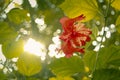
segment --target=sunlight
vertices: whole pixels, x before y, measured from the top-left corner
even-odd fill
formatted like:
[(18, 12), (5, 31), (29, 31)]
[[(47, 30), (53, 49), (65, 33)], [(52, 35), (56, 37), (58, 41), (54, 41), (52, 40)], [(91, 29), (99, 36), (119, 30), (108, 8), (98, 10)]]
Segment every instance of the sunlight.
[(51, 57), (56, 57), (57, 58), (64, 57), (66, 55), (62, 52), (58, 52), (60, 51), (56, 49), (60, 49), (61, 45), (61, 43), (59, 37), (60, 36), (56, 36), (52, 38), (53, 44), (50, 44), (48, 48), (49, 50), (48, 56), (49, 55)]
[(37, 5), (36, 0), (29, 0), (31, 7), (36, 7)]
[(44, 60), (46, 55), (45, 50), (45, 49), (44, 45), (38, 42), (31, 38), (27, 41), (27, 42), (24, 47), (24, 50), (31, 53), (32, 54), (34, 54), (38, 56), (41, 56), (41, 59)]
[(1, 59), (4, 63), (6, 60), (6, 59), (2, 52), (2, 45), (0, 43), (0, 61)]
[(44, 19), (40, 18), (42, 19), (39, 18), (37, 18), (36, 17), (35, 22), (40, 25), (44, 25)]

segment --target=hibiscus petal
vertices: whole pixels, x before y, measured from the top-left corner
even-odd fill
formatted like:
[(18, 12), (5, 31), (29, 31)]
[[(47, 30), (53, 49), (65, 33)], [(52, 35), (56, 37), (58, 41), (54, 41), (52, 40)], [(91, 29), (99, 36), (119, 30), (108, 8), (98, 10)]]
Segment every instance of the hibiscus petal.
[(72, 19), (70, 19), (74, 21), (74, 22), (82, 20), (86, 17), (84, 16), (83, 14), (79, 16)]
[(62, 24), (63, 31), (61, 35), (60, 34), (60, 38), (63, 42), (61, 46), (61, 50), (63, 50), (63, 53), (64, 51), (66, 57), (71, 57), (75, 51), (76, 52), (84, 53), (84, 48), (80, 48), (83, 47), (86, 43), (86, 42), (90, 41), (90, 39), (89, 35), (92, 33), (90, 29), (86, 27), (84, 23), (78, 22), (81, 20), (85, 18), (85, 16), (81, 15), (75, 18), (71, 19), (67, 18), (69, 17), (64, 17), (60, 19), (60, 23)]
[(74, 50), (72, 49), (74, 49), (70, 43), (71, 42), (63, 42), (63, 43), (61, 47), (66, 56), (67, 57), (71, 57), (73, 54)]
[(65, 22), (69, 20), (69, 18), (68, 17), (64, 17), (60, 19), (60, 23), (63, 25), (67, 23)]
[(67, 41), (70, 37), (71, 33), (67, 33), (63, 32), (60, 36), (59, 38), (64, 41)]
[(73, 30), (74, 26), (74, 22), (79, 21), (85, 18), (83, 15), (81, 15), (75, 18), (71, 19), (67, 17), (64, 17), (60, 19), (60, 23), (62, 24), (62, 27), (65, 32), (71, 32)]
[(70, 42), (64, 42), (61, 47), (62, 47), (63, 52), (64, 52), (66, 57), (68, 58), (72, 56), (74, 52), (77, 52), (84, 53), (84, 49), (82, 48), (76, 48), (72, 46)]

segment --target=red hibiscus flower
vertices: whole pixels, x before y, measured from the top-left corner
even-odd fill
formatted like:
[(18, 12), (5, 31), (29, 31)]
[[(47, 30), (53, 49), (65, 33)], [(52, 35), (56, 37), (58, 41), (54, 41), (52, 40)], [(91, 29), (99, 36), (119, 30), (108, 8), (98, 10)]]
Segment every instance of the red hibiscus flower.
[(60, 22), (62, 25), (63, 32), (62, 33), (60, 36), (60, 38), (63, 42), (61, 46), (61, 50), (63, 50), (64, 54), (65, 52), (66, 57), (71, 57), (75, 51), (76, 52), (84, 53), (84, 48), (82, 48), (86, 43), (86, 42), (90, 41), (90, 39), (89, 35), (92, 33), (90, 29), (86, 27), (84, 23), (80, 22), (82, 20), (85, 18), (83, 15), (81, 15), (75, 18), (71, 19), (67, 17), (62, 17), (64, 18), (60, 19)]

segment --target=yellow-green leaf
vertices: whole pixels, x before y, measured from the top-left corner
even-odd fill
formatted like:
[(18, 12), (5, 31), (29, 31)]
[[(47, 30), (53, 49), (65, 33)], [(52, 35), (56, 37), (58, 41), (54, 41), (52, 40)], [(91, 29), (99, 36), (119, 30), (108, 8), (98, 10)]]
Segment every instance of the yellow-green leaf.
[(120, 0), (113, 0), (112, 6), (117, 9), (120, 10)]
[(66, 76), (71, 76), (76, 73), (81, 73), (85, 71), (83, 62), (81, 58), (77, 56), (74, 56), (70, 58), (66, 58), (64, 57), (56, 60), (51, 63), (50, 66), (49, 66), (53, 73), (57, 74), (56, 75), (65, 77)]
[(2, 51), (5, 57), (9, 59), (16, 57), (19, 57), (22, 52), (23, 54), (24, 50), (24, 41), (20, 39), (18, 41), (12, 40), (14, 41), (6, 42), (6, 43), (2, 45)]
[(16, 38), (18, 34), (17, 35), (17, 31), (16, 33), (6, 22), (0, 22), (0, 44), (2, 44), (8, 41)]
[(96, 0), (65, 0), (65, 2), (64, 2), (58, 7), (62, 8), (62, 9), (67, 16), (71, 18), (77, 17), (78, 16), (82, 14), (84, 14), (86, 17), (85, 21), (87, 21), (91, 19), (96, 16), (97, 10), (98, 9)]
[(119, 15), (116, 21), (116, 28), (119, 33), (120, 33), (120, 17)]
[[(86, 72), (89, 72), (90, 69), (91, 72), (94, 68), (96, 57), (96, 53), (93, 51), (87, 51), (84, 56), (84, 58), (83, 56), (84, 62), (87, 67), (85, 67)], [(88, 68), (89, 70), (86, 69)]]
[(29, 21), (30, 19), (29, 15), (28, 17), (27, 14), (28, 12), (25, 10), (17, 8), (15, 8), (11, 10), (7, 15), (8, 15), (8, 19), (12, 22), (18, 24), (22, 23), (24, 21)]
[(40, 57), (37, 56), (29, 53), (28, 52), (24, 52), (23, 55), (22, 53), (17, 62), (18, 71), (22, 74), (27, 76), (31, 76), (38, 73), (39, 71), (40, 73), (41, 68), (41, 64)]
[(119, 25), (120, 23), (120, 17), (119, 15), (116, 21), (116, 25)]
[(48, 80), (76, 80), (71, 77), (67, 77), (69, 76), (65, 77), (57, 76), (58, 77), (53, 77)]

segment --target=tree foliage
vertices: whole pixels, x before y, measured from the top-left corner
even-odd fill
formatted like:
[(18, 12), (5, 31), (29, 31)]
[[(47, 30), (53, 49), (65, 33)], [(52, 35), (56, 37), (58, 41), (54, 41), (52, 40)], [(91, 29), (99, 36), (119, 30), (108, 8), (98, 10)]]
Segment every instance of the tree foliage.
[[(0, 60), (0, 80), (120, 80), (120, 5), (120, 0), (20, 0), (22, 1), (21, 5), (13, 0), (0, 0), (0, 45), (2, 45), (2, 52), (6, 59), (5, 61)], [(71, 19), (73, 19), (83, 14), (85, 17), (81, 23), (84, 23), (86, 27), (88, 27), (92, 32), (91, 36), (90, 34), (91, 41), (86, 43), (86, 45), (82, 48), (86, 49), (84, 54), (80, 54), (79, 52), (75, 52), (72, 57), (67, 58), (65, 57), (66, 56), (57, 58), (58, 57), (51, 57), (50, 54), (50, 49), (49, 49), (52, 44), (56, 44), (54, 40), (56, 36), (58, 37), (62, 31), (64, 32), (61, 24), (60, 23), (60, 19), (65, 16), (66, 16)], [(37, 56), (33, 54), (30, 54), (30, 52), (24, 51), (24, 46), (30, 38), (31, 38), (43, 44), (44, 48), (43, 52), (39, 53), (45, 55), (45, 59), (43, 60), (42, 61), (42, 56)], [(58, 50), (57, 56), (63, 53), (64, 54), (61, 50)], [(15, 7), (9, 10), (9, 7), (12, 3)], [(33, 6), (32, 1), (36, 1), (36, 5)], [(54, 54), (57, 49), (57, 48), (51, 53)], [(60, 41), (56, 42), (60, 44)], [(53, 50), (56, 47), (52, 47)], [(14, 58), (18, 60), (14, 61)], [(70, 27), (67, 24), (68, 28)], [(63, 39), (64, 41), (64, 37), (63, 35)], [(70, 44), (73, 46), (76, 46), (74, 45)], [(33, 47), (35, 46), (31, 46), (29, 47)], [(70, 23), (71, 25), (71, 20)], [(62, 41), (61, 44), (63, 43)], [(76, 44), (77, 46), (77, 41)]]

